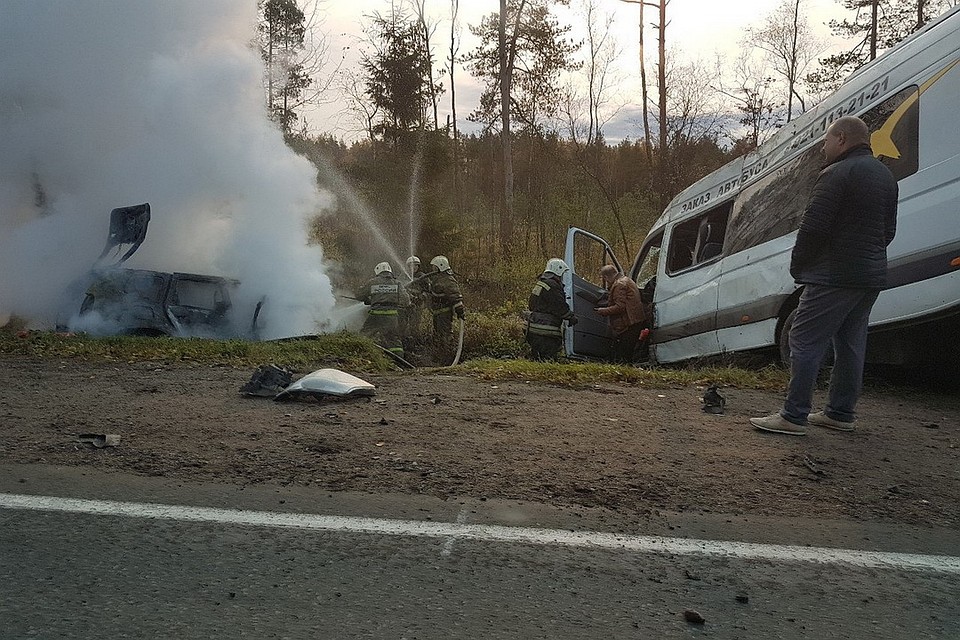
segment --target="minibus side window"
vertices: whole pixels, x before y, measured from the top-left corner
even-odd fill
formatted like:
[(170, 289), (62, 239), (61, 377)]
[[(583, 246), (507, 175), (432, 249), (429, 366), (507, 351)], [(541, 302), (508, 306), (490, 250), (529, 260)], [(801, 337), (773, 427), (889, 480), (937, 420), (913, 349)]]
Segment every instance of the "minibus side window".
[(667, 270), (668, 275), (712, 261), (722, 255), (723, 247), (732, 203), (728, 202), (701, 215), (676, 225), (671, 233), (668, 251)]
[(641, 287), (657, 274), (661, 252), (661, 246), (663, 238), (663, 233), (661, 232), (652, 240), (647, 243), (641, 250), (631, 271), (632, 279)]

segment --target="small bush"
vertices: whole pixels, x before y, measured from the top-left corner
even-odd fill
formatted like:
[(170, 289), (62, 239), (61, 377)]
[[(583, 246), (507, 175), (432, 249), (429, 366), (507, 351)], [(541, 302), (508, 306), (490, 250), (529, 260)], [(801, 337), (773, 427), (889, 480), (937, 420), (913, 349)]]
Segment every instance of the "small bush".
[(501, 312), (479, 313), (468, 313), (464, 337), (464, 358), (512, 358), (521, 357), (529, 352), (524, 338), (525, 324), (518, 313)]

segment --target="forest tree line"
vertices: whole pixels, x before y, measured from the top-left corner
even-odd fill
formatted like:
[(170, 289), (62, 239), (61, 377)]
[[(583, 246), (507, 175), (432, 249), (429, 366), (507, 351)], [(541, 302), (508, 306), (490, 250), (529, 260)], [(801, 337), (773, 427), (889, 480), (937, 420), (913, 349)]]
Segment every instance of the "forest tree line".
[[(320, 185), (337, 195), (337, 211), (315, 219), (308, 233), (341, 268), (336, 274), (343, 286), (357, 285), (380, 260), (399, 261), (415, 250), (425, 264), (433, 255), (446, 254), (477, 304), (496, 307), (520, 301), (547, 258), (561, 255), (567, 228), (575, 225), (607, 238), (625, 264), (630, 262), (646, 232), (672, 197), (697, 179), (754, 148), (782, 126), (833, 92), (847, 75), (954, 5), (957, 0), (839, 0), (851, 17), (830, 23), (833, 33), (847, 37), (851, 48), (829, 56), (811, 27), (802, 0), (783, 0), (776, 10), (746, 30), (741, 54), (735, 61), (686, 62), (670, 50), (670, 0), (617, 0), (637, 7), (640, 56), (629, 72), (641, 78), (642, 95), (633, 136), (609, 143), (604, 129), (625, 105), (615, 89), (622, 80), (622, 45), (613, 39), (611, 17), (603, 7), (615, 0), (500, 0), (500, 10), (467, 27), (479, 44), (463, 51), (458, 0), (384, 0), (384, 9), (368, 16), (360, 61), (353, 69), (335, 61), (321, 29), (323, 1), (260, 0), (259, 46), (266, 65), (265, 86), (269, 113), (283, 130), (289, 145), (318, 165)], [(310, 104), (329, 98), (332, 92), (344, 100), (358, 138), (348, 144), (334, 132), (310, 133), (303, 115)], [(470, 113), (457, 114), (455, 76), (464, 70), (483, 85), (479, 102)], [(554, 11), (558, 5), (576, 6), (582, 40), (573, 40), (571, 25), (561, 24)], [(447, 7), (447, 20), (431, 19), (427, 2)], [(437, 114), (445, 103), (453, 114), (442, 120)], [(473, 133), (460, 131), (466, 120)]]

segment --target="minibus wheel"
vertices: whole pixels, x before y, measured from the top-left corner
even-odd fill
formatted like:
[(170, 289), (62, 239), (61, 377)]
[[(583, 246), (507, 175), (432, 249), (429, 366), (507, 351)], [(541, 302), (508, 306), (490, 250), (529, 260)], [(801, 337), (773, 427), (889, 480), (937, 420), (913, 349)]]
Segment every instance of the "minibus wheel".
[(785, 368), (790, 369), (790, 358), (789, 335), (791, 327), (796, 315), (797, 311), (795, 307), (786, 317), (782, 323), (780, 332), (778, 338), (778, 342), (780, 361)]
[[(782, 323), (780, 333), (778, 337), (778, 345), (781, 363), (786, 369), (790, 370), (790, 357), (789, 334), (797, 312), (795, 307), (786, 317)], [(821, 370), (827, 367), (832, 367), (834, 356), (832, 348), (828, 348), (821, 364)]]

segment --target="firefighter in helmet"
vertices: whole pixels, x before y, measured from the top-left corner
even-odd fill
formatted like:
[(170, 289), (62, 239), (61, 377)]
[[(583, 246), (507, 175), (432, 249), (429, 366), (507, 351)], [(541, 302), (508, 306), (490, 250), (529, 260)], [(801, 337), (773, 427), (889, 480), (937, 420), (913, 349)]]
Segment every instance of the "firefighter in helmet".
[(404, 286), (410, 298), (410, 306), (400, 311), (399, 321), (405, 349), (409, 351), (422, 341), (421, 324), (422, 309), (429, 298), (429, 282), (421, 268), (421, 262), (418, 256), (412, 255), (405, 260), (406, 268), (404, 274)]
[(361, 334), (368, 336), (381, 346), (403, 358), (404, 353), (399, 324), (399, 313), (410, 305), (410, 299), (405, 288), (395, 276), (389, 262), (380, 262), (374, 269), (375, 276), (367, 282), (359, 300), (370, 306), (367, 317), (361, 330)]
[(433, 334), (435, 345), (442, 350), (448, 349), (451, 343), (453, 319), (455, 315), (462, 321), (465, 317), (465, 310), (461, 291), (447, 257), (439, 255), (429, 261), (434, 270), (428, 275), (430, 306), (433, 321)]
[(577, 319), (568, 305), (562, 280), (563, 274), (569, 270), (568, 265), (558, 257), (548, 260), (544, 271), (538, 278), (530, 295), (528, 305), (530, 311), (526, 331), (526, 339), (531, 348), (533, 358), (537, 360), (553, 360), (562, 347), (563, 333), (562, 325), (565, 320), (569, 326), (576, 324)]

